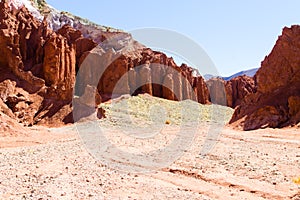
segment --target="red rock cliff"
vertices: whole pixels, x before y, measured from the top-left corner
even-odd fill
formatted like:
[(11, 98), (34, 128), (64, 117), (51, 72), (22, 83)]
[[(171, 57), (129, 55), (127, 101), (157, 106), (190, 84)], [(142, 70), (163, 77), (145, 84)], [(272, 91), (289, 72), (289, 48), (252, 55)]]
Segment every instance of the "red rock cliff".
[[(191, 99), (201, 103), (209, 103), (209, 95), (207, 87), (204, 80), (201, 76), (193, 76), (194, 69), (185, 65), (177, 66), (172, 58), (168, 58), (164, 53), (153, 51), (148, 48), (144, 48), (117, 56), (108, 67), (104, 66), (105, 70), (98, 85), (99, 92), (103, 95), (110, 95), (114, 93), (115, 95), (130, 94), (147, 93), (151, 95), (171, 100), (178, 100)], [(84, 64), (90, 66), (94, 64), (97, 65), (98, 63), (94, 63), (93, 59), (89, 62)], [(123, 81), (122, 84), (117, 84), (121, 77)], [(104, 60), (102, 56), (100, 60)]]
[[(75, 86), (75, 78), (83, 63), (88, 63), (89, 67), (80, 78), (87, 84), (79, 91), (79, 96), (86, 96), (90, 88), (97, 88), (103, 99), (110, 98), (113, 93), (118, 95), (128, 93), (132, 94), (145, 93), (172, 100), (178, 100), (191, 99), (203, 103), (209, 103), (209, 93), (203, 78), (199, 75), (194, 76), (194, 69), (185, 65), (177, 66), (172, 58), (168, 58), (165, 54), (144, 47), (133, 40), (129, 34), (121, 32), (101, 32), (96, 38), (84, 37), (80, 31), (66, 25), (56, 31), (49, 29), (46, 21), (41, 22), (33, 17), (25, 7), (20, 9), (12, 8), (4, 1), (0, 1), (0, 8), (0, 63), (0, 84), (4, 85), (0, 89), (0, 94), (5, 94), (1, 99), (1, 110), (11, 116), (15, 116), (19, 122), (27, 125), (40, 124), (56, 124), (60, 122), (72, 122), (72, 112), (71, 103)], [(119, 52), (129, 42), (133, 42), (131, 51), (124, 53)], [(109, 39), (116, 36), (117, 40), (110, 44), (105, 46), (105, 40)], [(101, 72), (101, 77), (96, 77), (97, 71)], [(122, 84), (116, 87), (122, 77)], [(92, 51), (99, 44), (96, 51)], [(79, 99), (76, 103), (83, 103)], [(8, 78), (11, 82), (5, 82)], [(118, 34), (122, 36), (119, 40)], [(94, 95), (99, 99), (98, 94)], [(97, 80), (96, 84), (92, 80)]]
[[(70, 27), (65, 26), (56, 32), (49, 29), (45, 21), (41, 22), (34, 18), (24, 6), (20, 9), (11, 8), (5, 1), (0, 1), (0, 70), (1, 72), (0, 83), (7, 79), (12, 80), (13, 90), (7, 94), (7, 98), (0, 99), (4, 102), (1, 107), (6, 105), (18, 118), (21, 123), (31, 125), (52, 117), (62, 109), (63, 107), (71, 102), (75, 79), (76, 71), (76, 58), (80, 57), (85, 51), (89, 51), (96, 46), (91, 40), (82, 44), (84, 39), (80, 32), (78, 32)], [(65, 113), (58, 117), (62, 122), (71, 109), (65, 109)], [(9, 89), (6, 87), (2, 87), (0, 93), (6, 93)], [(19, 114), (22, 109), (23, 114)]]
[(254, 93), (256, 90), (256, 86), (253, 78), (243, 75), (245, 76), (239, 76), (232, 79), (228, 81), (226, 81), (221, 78), (213, 78), (211, 79), (206, 82), (209, 90), (211, 103), (212, 102), (218, 104), (235, 108), (250, 94)]
[(278, 39), (271, 53), (264, 60), (261, 67), (256, 74), (254, 78), (257, 86), (257, 92), (247, 97), (236, 110), (230, 122), (231, 123), (244, 129), (245, 130), (250, 130), (260, 128), (270, 127), (274, 128), (297, 124), (300, 120), (300, 58), (300, 26), (296, 25), (289, 28), (284, 28), (282, 34)]

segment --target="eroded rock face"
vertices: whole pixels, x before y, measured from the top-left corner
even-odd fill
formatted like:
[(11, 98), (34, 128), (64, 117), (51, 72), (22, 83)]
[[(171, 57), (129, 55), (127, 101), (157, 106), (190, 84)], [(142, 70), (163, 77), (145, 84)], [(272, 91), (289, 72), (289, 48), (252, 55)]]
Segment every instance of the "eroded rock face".
[(102, 102), (102, 98), (98, 92), (97, 88), (93, 86), (87, 85), (83, 94), (80, 98), (76, 97), (73, 100), (73, 107), (74, 119), (75, 121), (79, 121), (83, 118), (90, 117), (94, 115), (95, 117), (100, 118), (105, 117), (105, 112), (102, 108), (98, 108), (98, 105)]
[(197, 96), (198, 100), (199, 103), (204, 104), (209, 104), (210, 102), (210, 96), (207, 85), (203, 77), (199, 76), (196, 78), (195, 79), (195, 83), (194, 81)]
[[(0, 82), (0, 91), (1, 101), (3, 102), (1, 110), (10, 117), (14, 117), (21, 123), (28, 125), (32, 125), (40, 122), (45, 117), (50, 118), (62, 108), (71, 102), (75, 79), (77, 62), (84, 53), (95, 47), (95, 43), (91, 40), (85, 39), (80, 32), (68, 26), (64, 26), (59, 30), (55, 32), (49, 29), (46, 21), (40, 21), (32, 16), (24, 6), (19, 8), (13, 7), (5, 1), (0, 1), (0, 69), (1, 73)], [(58, 120), (53, 120), (54, 125), (62, 121), (69, 113), (69, 111), (57, 116)], [(52, 105), (47, 104), (52, 101)]]
[(300, 66), (300, 46), (300, 26), (296, 25), (290, 28), (284, 27), (282, 35), (278, 39), (271, 53), (265, 59), (262, 63), (261, 67), (258, 71), (255, 76), (258, 88), (257, 87), (258, 92), (263, 93), (271, 93), (275, 90), (286, 87), (290, 84), (291, 86), (295, 84), (300, 82), (300, 72), (299, 74)]
[[(80, 70), (80, 80), (84, 83), (79, 85), (91, 85), (96, 86), (104, 100), (113, 96), (117, 97), (124, 94), (129, 94), (134, 95), (142, 93), (147, 93), (154, 96), (172, 100), (181, 100), (190, 99), (202, 103), (209, 103), (209, 94), (204, 79), (199, 75), (195, 76), (193, 75), (194, 69), (186, 65), (178, 66), (175, 63), (172, 58), (168, 58), (164, 53), (153, 51), (148, 48), (144, 48), (140, 49), (135, 49), (132, 51), (126, 51), (116, 52), (113, 50), (103, 51), (99, 53), (90, 52), (90, 54), (86, 55), (85, 59), (79, 67), (82, 72)], [(79, 89), (79, 94), (82, 94), (83, 88)]]
[(278, 127), (287, 120), (287, 115), (286, 110), (281, 107), (269, 106), (264, 106), (255, 111), (248, 116), (247, 116), (244, 124), (245, 130), (252, 130), (260, 128), (268, 128), (266, 127), (274, 128)]
[(288, 99), (289, 116), (290, 118), (291, 124), (297, 124), (299, 122), (300, 118), (300, 96), (290, 96)]
[(244, 75), (244, 76), (235, 77), (229, 81), (227, 81), (225, 87), (227, 99), (227, 105), (230, 107), (234, 108), (241, 104), (241, 102), (248, 96), (246, 95), (252, 94), (256, 92), (256, 86), (253, 78)]
[[(1, 100), (3, 103), (2, 110), (14, 117), (20, 122), (27, 125), (38, 124), (43, 124), (47, 125), (72, 122), (72, 100), (74, 88), (79, 88), (74, 94), (79, 96), (79, 104), (88, 106), (80, 100), (84, 99), (90, 104), (95, 100), (99, 101), (99, 96), (93, 97), (88, 94), (91, 88), (95, 88), (104, 100), (123, 94), (133, 94), (146, 93), (171, 100), (181, 100), (190, 99), (202, 103), (209, 103), (209, 92), (203, 78), (192, 68), (184, 64), (178, 67), (172, 58), (168, 58), (165, 54), (151, 50), (133, 40), (130, 34), (124, 32), (99, 30), (97, 35), (94, 29), (93, 34), (89, 34), (87, 25), (76, 30), (72, 20), (54, 30), (49, 29), (46, 18), (42, 21), (33, 17), (25, 7), (12, 8), (4, 1), (0, 1), (0, 55), (0, 72), (4, 71), (7, 75), (0, 77), (0, 82), (13, 90), (0, 91)], [(75, 85), (76, 76), (81, 70), (85, 72), (78, 77), (79, 84)], [(14, 83), (2, 82), (7, 79)], [(87, 101), (87, 98), (91, 98), (92, 102)], [(83, 33), (79, 30), (88, 31)]]
[(11, 10), (7, 3), (2, 1), (0, 4), (0, 52), (1, 56), (0, 61), (0, 67), (3, 68), (7, 67), (18, 77), (35, 86), (39, 88), (43, 86), (44, 82), (43, 80), (37, 77), (33, 76), (31, 72), (26, 71), (27, 68), (26, 63), (37, 60), (39, 58), (35, 54), (35, 50), (33, 49), (36, 45), (34, 37), (36, 34), (31, 33), (35, 31), (38, 34), (38, 21), (33, 18), (34, 17), (28, 15), (28, 11), (24, 8), (21, 8), (21, 10), (15, 11), (16, 10)]
[(210, 96), (210, 100), (212, 103), (226, 106), (227, 104), (227, 96), (228, 98), (231, 94), (231, 90), (229, 95), (227, 94), (225, 86), (226, 85), (226, 81), (221, 78), (213, 78), (209, 80), (205, 83), (207, 84)]
[(209, 90), (210, 96), (210, 101), (213, 103), (230, 107), (235, 108), (250, 94), (254, 93), (256, 90), (255, 82), (254, 82), (253, 78), (243, 75), (245, 76), (239, 76), (227, 81), (221, 78), (213, 78), (209, 80), (206, 82)]
[(236, 110), (230, 122), (235, 125), (241, 127), (245, 130), (249, 130), (268, 127), (281, 127), (291, 125), (295, 125), (300, 122), (300, 118), (298, 109), (300, 93), (300, 26), (293, 26), (290, 28), (284, 28), (282, 35), (278, 39), (271, 53), (264, 60), (261, 67), (256, 74), (254, 78), (257, 86), (257, 92), (247, 97)]
[(31, 94), (21, 88), (17, 87), (16, 86), (16, 82), (8, 80), (6, 80), (0, 83), (0, 98), (1, 102), (2, 102), (0, 106), (1, 108), (0, 110), (5, 114), (19, 122), (24, 124), (25, 125), (33, 125), (34, 123), (34, 115), (38, 112), (40, 105), (43, 100), (44, 99), (40, 96), (36, 94)]
[(53, 87), (57, 90), (55, 95), (58, 99), (70, 101), (72, 98), (72, 94), (75, 82), (75, 78), (76, 72), (75, 73), (76, 59), (76, 53), (74, 44), (68, 44), (68, 40), (64, 37), (60, 35), (54, 33), (47, 41), (44, 46), (44, 52), (43, 69), (46, 85), (50, 87)]

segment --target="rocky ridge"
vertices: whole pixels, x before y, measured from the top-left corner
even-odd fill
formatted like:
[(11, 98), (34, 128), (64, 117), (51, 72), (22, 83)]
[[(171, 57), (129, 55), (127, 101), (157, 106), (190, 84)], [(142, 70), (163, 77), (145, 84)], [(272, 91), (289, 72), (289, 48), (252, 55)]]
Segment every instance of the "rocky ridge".
[[(78, 18), (69, 18), (64, 14), (59, 16), (60, 25), (53, 23), (58, 16), (56, 12), (51, 12), (41, 20), (33, 16), (29, 10), (18, 1), (0, 1), (1, 25), (0, 29), (1, 53), (0, 63), (2, 75), (0, 81), (3, 86), (0, 92), (6, 94), (7, 98), (2, 98), (2, 110), (11, 110), (6, 112), (17, 118), (19, 122), (25, 125), (42, 124), (50, 124), (67, 123), (72, 121), (72, 100), (75, 83), (76, 75), (82, 66), (89, 65), (91, 71), (85, 69), (79, 78), (83, 80), (84, 85), (77, 91), (76, 95), (81, 96), (89, 85), (98, 89), (95, 96), (100, 93), (103, 100), (111, 98), (113, 93), (119, 95), (128, 94), (148, 93), (155, 96), (173, 100), (191, 99), (203, 103), (209, 103), (208, 89), (202, 77), (193, 75), (194, 69), (185, 65), (177, 66), (173, 60), (162, 53), (153, 51), (133, 40), (130, 34), (119, 31), (104, 30), (84, 24)], [(99, 82), (90, 82), (94, 68), (100, 69), (102, 77)], [(125, 84), (115, 90), (117, 82), (125, 75)], [(22, 110), (26, 114), (20, 115), (18, 110)], [(101, 65), (92, 65), (98, 60)], [(81, 100), (74, 103), (82, 103)], [(96, 60), (88, 59), (92, 57)]]
[(297, 125), (300, 121), (300, 57), (300, 26), (296, 25), (289, 28), (285, 27), (283, 30), (282, 34), (278, 39), (271, 53), (264, 60), (261, 67), (256, 74), (254, 78), (258, 90), (243, 100), (241, 104), (236, 110), (230, 122), (231, 123), (245, 130), (250, 130), (269, 127), (273, 128)]

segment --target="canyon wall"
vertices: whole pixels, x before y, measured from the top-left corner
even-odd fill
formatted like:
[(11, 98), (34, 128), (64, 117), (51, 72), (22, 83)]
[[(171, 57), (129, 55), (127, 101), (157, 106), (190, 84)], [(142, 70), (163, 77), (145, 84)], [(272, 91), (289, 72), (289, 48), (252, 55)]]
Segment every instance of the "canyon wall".
[(257, 91), (243, 100), (241, 104), (236, 110), (230, 122), (232, 124), (245, 130), (250, 130), (269, 127), (274, 128), (288, 126), (292, 126), (298, 124), (300, 120), (300, 49), (300, 26), (295, 25), (290, 28), (284, 28), (282, 34), (278, 39), (272, 51), (263, 61), (261, 67), (256, 74), (254, 78), (257, 86)]
[[(184, 64), (177, 66), (172, 58), (168, 58), (164, 53), (157, 52), (145, 47), (132, 39), (131, 35), (125, 32), (104, 30), (91, 31), (87, 30), (87, 25), (76, 24), (79, 30), (74, 29), (74, 23), (67, 23), (61, 26), (57, 25), (55, 29), (51, 29), (46, 18), (42, 21), (32, 16), (25, 6), (19, 8), (12, 6), (6, 1), (0, 1), (0, 55), (0, 69), (1, 73), (0, 82), (3, 86), (0, 90), (2, 103), (0, 108), (24, 125), (45, 124), (55, 124), (72, 122), (72, 102), (74, 89), (79, 88), (75, 93), (81, 99), (74, 103), (83, 103), (81, 96), (86, 96), (87, 91), (91, 91), (91, 88), (96, 88), (95, 98), (101, 95), (100, 100), (110, 99), (114, 95), (146, 93), (171, 100), (181, 100), (190, 99), (202, 103), (209, 103), (209, 92), (204, 80), (200, 75), (194, 75), (194, 69)], [(75, 78), (80, 70), (85, 71)], [(76, 86), (76, 79), (81, 81)], [(130, 45), (130, 50), (126, 49)], [(122, 84), (118, 83), (122, 80)]]

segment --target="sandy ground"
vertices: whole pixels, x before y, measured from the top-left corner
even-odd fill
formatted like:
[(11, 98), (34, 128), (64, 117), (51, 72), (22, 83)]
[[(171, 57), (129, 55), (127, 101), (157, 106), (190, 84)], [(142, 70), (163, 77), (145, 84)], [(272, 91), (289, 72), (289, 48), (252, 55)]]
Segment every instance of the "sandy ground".
[[(20, 136), (12, 138), (1, 138), (1, 141), (9, 140), (9, 148), (0, 148), (0, 199), (292, 199), (300, 199), (296, 195), (300, 189), (291, 180), (300, 175), (300, 136), (297, 129), (286, 129), (282, 130), (268, 129), (249, 132), (242, 132), (225, 128), (219, 136), (216, 144), (209, 154), (203, 157), (199, 153), (206, 137), (205, 124), (197, 132), (192, 144), (181, 157), (168, 167), (145, 173), (122, 172), (108, 167), (90, 155), (76, 133), (73, 127), (52, 130), (33, 137), (28, 134), (26, 139)], [(163, 130), (167, 132), (176, 129), (176, 127)], [(55, 139), (46, 140), (48, 136)], [(32, 146), (26, 146), (29, 142)]]
[[(74, 125), (53, 129), (38, 127), (27, 129), (23, 135), (0, 134), (0, 199), (201, 199), (300, 199), (300, 187), (293, 183), (292, 179), (300, 176), (300, 138), (299, 129), (268, 129), (246, 132), (233, 130), (229, 127), (223, 127), (218, 135), (209, 135), (217, 129), (216, 122), (202, 111), (206, 117), (202, 117), (198, 125), (186, 123), (182, 126), (178, 125), (178, 117), (170, 106), (172, 114), (168, 114), (162, 119), (152, 118), (156, 115), (151, 113), (152, 123), (144, 113), (148, 113), (147, 102), (141, 101), (142, 105), (130, 111), (133, 115), (129, 118), (121, 107), (116, 106), (114, 111), (110, 108), (113, 114), (109, 114), (107, 119), (95, 122), (97, 127), (101, 126), (102, 134), (95, 130), (89, 122), (84, 122)], [(172, 146), (172, 141), (189, 134), (193, 137), (184, 137)], [(151, 157), (151, 153), (159, 149), (158, 157)], [(162, 110), (152, 106), (152, 112), (156, 113)], [(100, 146), (98, 154), (91, 150)], [(208, 151), (204, 151), (209, 143), (212, 148)], [(165, 125), (165, 120), (170, 120), (171, 124)], [(167, 151), (163, 151), (170, 146), (174, 147)], [(232, 112), (225, 109), (226, 114)], [(200, 109), (208, 110), (207, 106)], [(107, 140), (104, 144), (103, 137)], [(144, 162), (138, 163), (139, 159)]]

